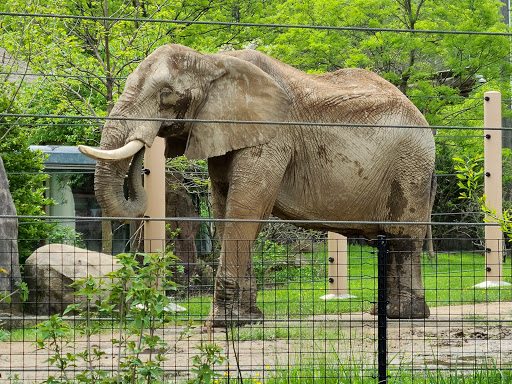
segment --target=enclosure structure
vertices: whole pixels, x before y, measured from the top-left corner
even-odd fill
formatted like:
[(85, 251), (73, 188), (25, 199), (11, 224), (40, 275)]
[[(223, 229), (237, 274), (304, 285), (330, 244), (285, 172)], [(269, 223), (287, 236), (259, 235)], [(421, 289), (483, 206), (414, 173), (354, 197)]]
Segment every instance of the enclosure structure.
[[(511, 282), (510, 258), (505, 257), (503, 237), (484, 239), (495, 244), (500, 271), (486, 247), (473, 238), (474, 250), (437, 251), (434, 259), (426, 251), (421, 259), (423, 279), (430, 316), (425, 319), (387, 319), (388, 242), (394, 240), (384, 237), (373, 239), (350, 238), (347, 247), (344, 239), (327, 239), (327, 233), (291, 230), (290, 225), (299, 223), (270, 220), (253, 247), (254, 266), (259, 294), (258, 304), (265, 317), (251, 324), (232, 322), (228, 327), (210, 328), (205, 326), (211, 306), (214, 272), (217, 267), (218, 247), (213, 247), (213, 256), (200, 258), (186, 284), (174, 284), (189, 267), (170, 257), (173, 249), (168, 247), (165, 253), (153, 251), (153, 256), (126, 254), (115, 257), (51, 243), (38, 251), (24, 269), (40, 264), (35, 280), (29, 284), (29, 290), (47, 289), (51, 300), (62, 300), (59, 313), (37, 313), (42, 296), (31, 293), (20, 314), (2, 317), (4, 324), (0, 369), (3, 382), (40, 382), (51, 377), (60, 379), (107, 375), (127, 379), (146, 376), (167, 383), (179, 383), (211, 377), (216, 382), (394, 382), (433, 382), (465, 379), (474, 382), (511, 379), (512, 354), (512, 292), (508, 286), (481, 287), (491, 271), (500, 276), (500, 281)], [(338, 277), (331, 265), (346, 263), (348, 299), (324, 300)], [(487, 228), (495, 223), (432, 223), (437, 226), (470, 225)], [(180, 218), (184, 220), (217, 223), (211, 218)], [(74, 305), (75, 311), (62, 313), (67, 304)], [(67, 284), (81, 279), (73, 290)], [(76, 218), (80, 220), (108, 220), (100, 218)], [(147, 217), (159, 226), (161, 219)], [(493, 135), (500, 127), (490, 127)], [(104, 277), (112, 273), (113, 280)]]

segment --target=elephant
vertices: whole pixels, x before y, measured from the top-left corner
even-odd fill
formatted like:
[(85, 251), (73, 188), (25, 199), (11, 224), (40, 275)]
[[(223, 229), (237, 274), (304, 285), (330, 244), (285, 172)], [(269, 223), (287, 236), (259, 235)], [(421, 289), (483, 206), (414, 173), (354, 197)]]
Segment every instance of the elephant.
[[(0, 294), (9, 294), (17, 290), (16, 283), (21, 283), (21, 275), (19, 263), (18, 248), (18, 220), (15, 218), (5, 218), (0, 217)], [(17, 212), (9, 189), (9, 183), (2, 159), (0, 156), (0, 215), (11, 216), (16, 216)], [(16, 310), (16, 308), (3, 308), (10, 305), (5, 301), (0, 299), (0, 308), (5, 309)], [(13, 302), (20, 302), (17, 298)]]
[[(140, 179), (144, 146), (150, 147), (157, 135), (166, 139), (166, 157), (185, 154), (188, 159), (208, 159), (214, 218), (223, 219), (217, 223), (222, 250), (215, 280), (214, 298), (207, 324), (214, 326), (259, 321), (263, 315), (256, 303), (257, 289), (251, 256), (252, 245), (262, 226), (261, 221), (273, 215), (283, 219), (300, 220), (305, 228), (338, 232), (346, 236), (359, 235), (373, 240), (379, 235), (389, 236), (387, 313), (389, 318), (427, 318), (430, 313), (425, 297), (421, 276), (420, 254), (432, 208), (435, 191), (434, 157), (435, 149), (433, 133), (423, 115), (396, 87), (376, 74), (362, 69), (342, 69), (332, 73), (308, 74), (255, 50), (249, 50), (204, 54), (185, 46), (171, 44), (160, 47), (143, 60), (128, 77), (123, 91), (104, 126), (99, 148), (80, 146), (82, 152), (98, 160), (95, 173), (96, 197), (106, 213), (112, 216), (136, 217), (144, 214), (147, 201)], [(123, 187), (127, 173), (129, 196), (125, 197)]]

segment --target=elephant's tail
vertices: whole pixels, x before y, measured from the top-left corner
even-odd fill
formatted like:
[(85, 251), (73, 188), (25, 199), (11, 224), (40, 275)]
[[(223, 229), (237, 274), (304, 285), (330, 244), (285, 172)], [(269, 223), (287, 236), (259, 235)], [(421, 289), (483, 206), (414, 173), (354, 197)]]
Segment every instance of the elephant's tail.
[[(431, 214), (435, 199), (437, 188), (437, 179), (435, 169), (432, 174), (430, 196), (429, 203), (430, 221), (432, 221)], [(427, 245), (427, 251), (431, 259), (434, 259), (436, 256), (434, 249), (433, 243), (432, 232), (432, 224), (429, 224), (427, 228), (427, 233), (426, 237)]]

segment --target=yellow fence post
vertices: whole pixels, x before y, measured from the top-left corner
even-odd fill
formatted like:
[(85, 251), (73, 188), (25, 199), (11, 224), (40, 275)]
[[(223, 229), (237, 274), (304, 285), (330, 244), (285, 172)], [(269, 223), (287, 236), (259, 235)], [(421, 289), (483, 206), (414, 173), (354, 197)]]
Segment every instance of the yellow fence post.
[[(144, 175), (144, 184), (147, 195), (148, 203), (146, 214), (149, 218), (165, 218), (165, 157), (164, 153), (165, 149), (165, 139), (157, 137), (154, 142), (151, 148), (146, 148), (145, 159), (145, 168), (150, 171)], [(144, 251), (147, 253), (155, 253), (165, 251), (165, 220), (157, 221), (145, 221), (144, 226)]]
[[(487, 197), (486, 204), (489, 208), (496, 210), (498, 216), (502, 216), (502, 131), (494, 128), (502, 128), (501, 107), (501, 92), (492, 91), (484, 93), (484, 192)], [(476, 285), (477, 288), (484, 288), (504, 286), (510, 284), (503, 281), (502, 269), (503, 241), (503, 234), (498, 226), (485, 226), (485, 233), (486, 280)], [(492, 221), (492, 218), (486, 216), (486, 220)]]
[(326, 300), (339, 299), (355, 298), (355, 296), (348, 294), (348, 240), (345, 236), (332, 232), (328, 232), (328, 267), (329, 287), (328, 294), (320, 298)]

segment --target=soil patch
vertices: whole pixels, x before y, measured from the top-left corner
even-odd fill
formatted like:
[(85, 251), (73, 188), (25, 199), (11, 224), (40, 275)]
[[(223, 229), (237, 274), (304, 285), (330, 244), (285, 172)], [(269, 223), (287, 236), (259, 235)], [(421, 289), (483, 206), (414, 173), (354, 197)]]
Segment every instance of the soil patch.
[[(183, 338), (184, 326), (170, 326), (157, 332), (168, 344), (165, 366), (166, 375), (180, 381), (187, 379), (193, 363), (192, 358), (200, 353), (198, 347), (203, 343), (214, 342), (222, 348), (229, 361), (219, 368), (222, 375), (233, 377), (240, 376), (258, 380), (274, 374), (276, 369), (293, 369), (298, 366), (336, 364), (351, 364), (360, 368), (374, 368), (377, 362), (377, 318), (367, 313), (353, 313), (338, 315), (323, 315), (291, 320), (266, 320), (262, 323), (233, 329), (228, 332), (217, 330), (210, 335), (200, 327), (193, 329), (189, 338)], [(423, 320), (389, 320), (387, 333), (388, 347), (388, 360), (391, 366), (415, 369), (473, 369), (484, 366), (498, 367), (510, 367), (512, 363), (512, 302), (502, 302), (431, 308), (431, 318)], [(48, 364), (48, 351), (37, 351), (33, 340), (0, 342), (0, 382), (15, 374), (24, 382), (41, 381), (59, 373)], [(110, 340), (119, 336), (114, 332), (105, 332), (92, 338), (88, 345), (104, 353), (97, 366), (107, 370), (116, 370), (118, 350)], [(64, 352), (79, 352), (87, 347), (87, 339), (81, 338), (75, 340), (73, 345), (63, 347)], [(154, 350), (141, 353), (140, 359), (154, 358)], [(80, 371), (86, 367), (80, 363), (76, 370)]]

